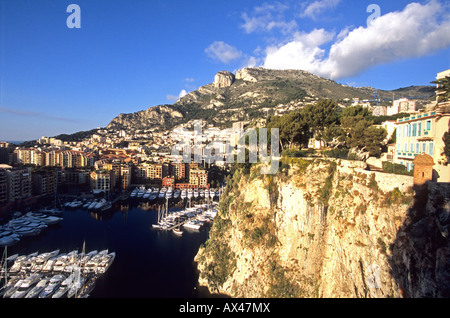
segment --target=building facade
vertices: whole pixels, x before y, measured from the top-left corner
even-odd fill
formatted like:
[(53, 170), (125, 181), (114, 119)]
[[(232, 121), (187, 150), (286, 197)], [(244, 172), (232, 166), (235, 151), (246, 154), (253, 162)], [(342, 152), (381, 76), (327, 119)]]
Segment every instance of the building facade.
[(450, 103), (446, 102), (443, 103), (437, 100), (436, 105), (424, 112), (413, 114), (408, 117), (398, 119), (396, 125), (396, 145), (395, 158), (394, 163), (404, 164), (410, 172), (414, 167), (413, 159), (420, 154), (426, 154), (432, 157), (434, 163), (433, 170), (433, 181), (442, 182), (450, 182), (450, 167), (444, 154), (444, 147), (443, 134), (449, 131), (450, 123)]

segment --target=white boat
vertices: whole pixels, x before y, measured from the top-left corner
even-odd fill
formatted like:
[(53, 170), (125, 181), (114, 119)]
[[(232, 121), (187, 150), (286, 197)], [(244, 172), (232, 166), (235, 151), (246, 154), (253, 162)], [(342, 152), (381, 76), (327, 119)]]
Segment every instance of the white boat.
[(146, 188), (143, 186), (141, 186), (138, 191), (137, 196), (137, 198), (142, 198), (146, 191)]
[(62, 275), (59, 274), (52, 277), (51, 277), (48, 284), (44, 289), (39, 295), (38, 297), (41, 298), (50, 298), (60, 285), (65, 277)]
[(179, 229), (175, 228), (171, 231), (173, 231), (173, 233), (179, 236), (182, 236), (183, 232), (182, 230), (178, 228)]
[(52, 298), (61, 298), (65, 296), (68, 292), (73, 283), (73, 273), (63, 280), (61, 284), (54, 293), (53, 292)]
[(97, 205), (98, 201), (97, 200), (93, 200), (91, 204), (88, 206), (88, 210), (90, 210), (95, 209), (93, 208)]
[(167, 192), (166, 190), (166, 195), (164, 196), (168, 199), (171, 199), (173, 196), (173, 190), (172, 188), (168, 188)]
[(40, 281), (42, 275), (38, 274), (32, 274), (32, 275), (23, 280), (19, 287), (17, 289), (10, 297), (13, 298), (24, 298), (26, 295), (34, 286), (36, 284)]
[(36, 298), (45, 288), (49, 282), (49, 279), (47, 278), (43, 278), (25, 295), (25, 298)]
[(199, 196), (201, 197), (205, 197), (205, 194), (204, 189), (200, 189), (199, 192)]
[(67, 206), (70, 208), (78, 208), (82, 206), (83, 204), (83, 202), (79, 200), (76, 199)]
[(183, 189), (181, 192), (181, 199), (185, 199), (187, 197), (187, 193), (186, 189)]
[(148, 200), (149, 199), (152, 192), (152, 191), (151, 189), (147, 189), (144, 194), (143, 196), (143, 200), (144, 199)]
[(206, 199), (207, 198), (210, 196), (210, 192), (209, 189), (205, 189), (204, 191)]
[(154, 200), (158, 197), (159, 191), (159, 189), (153, 189), (150, 195), (149, 199), (150, 201)]
[(82, 256), (79, 261), (79, 265), (82, 266), (86, 264), (92, 257), (98, 253), (97, 249), (92, 251)]
[(194, 198), (198, 198), (199, 196), (199, 190), (198, 189), (194, 189), (194, 190), (193, 194)]
[(195, 220), (191, 220), (187, 222), (186, 222), (183, 226), (190, 229), (199, 230), (201, 227), (201, 225), (199, 221)]
[(130, 196), (131, 198), (135, 198), (136, 197), (139, 190), (140, 189), (136, 188), (131, 192)]
[(116, 256), (116, 254), (115, 252), (111, 252), (111, 253), (103, 255), (100, 259), (97, 265), (96, 270), (96, 274), (103, 274), (106, 272), (113, 262)]
[(82, 207), (83, 209), (87, 209), (92, 202), (93, 201), (89, 200), (83, 204)]
[(81, 289), (84, 285), (86, 281), (86, 277), (82, 276), (81, 277), (81, 273), (79, 269), (76, 270), (74, 274), (74, 280), (72, 284), (69, 288), (67, 294), (67, 298), (71, 298), (75, 296), (79, 293)]
[(44, 253), (38, 255), (34, 261), (34, 263), (31, 269), (31, 272), (38, 272), (42, 271), (44, 267), (49, 259), (58, 255), (59, 251), (59, 249), (52, 252), (48, 252)]
[(44, 273), (49, 273), (53, 271), (54, 264), (55, 264), (58, 257), (59, 256), (55, 256), (51, 258), (47, 260), (47, 261), (43, 267), (41, 271)]
[(209, 191), (210, 198), (214, 198), (215, 194), (215, 189), (211, 188)]
[(158, 195), (158, 198), (165, 198), (166, 192), (167, 192), (167, 188), (163, 187), (160, 191)]
[(37, 235), (39, 234), (41, 230), (37, 228), (35, 228), (24, 226), (17, 226), (13, 228), (12, 228), (15, 233), (22, 236), (30, 236)]
[(24, 281), (24, 279), (19, 279), (17, 282), (8, 289), (6, 291), (3, 295), (3, 298), (10, 298), (18, 289)]
[(107, 202), (103, 197), (101, 200), (97, 202), (97, 203), (94, 207), (93, 209), (96, 210), (100, 210)]
[(193, 197), (193, 190), (192, 189), (188, 189), (187, 192), (187, 198), (190, 199)]

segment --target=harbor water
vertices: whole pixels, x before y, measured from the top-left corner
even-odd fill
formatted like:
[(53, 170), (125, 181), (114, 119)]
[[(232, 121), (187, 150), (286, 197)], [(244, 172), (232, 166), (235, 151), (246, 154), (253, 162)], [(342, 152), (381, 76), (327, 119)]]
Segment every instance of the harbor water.
[[(171, 231), (158, 230), (151, 227), (157, 222), (158, 214), (158, 206), (153, 204), (134, 202), (118, 202), (108, 213), (96, 213), (81, 209), (66, 209), (63, 213), (63, 220), (58, 224), (52, 225), (40, 234), (36, 236), (25, 237), (16, 245), (8, 247), (8, 255), (16, 254), (25, 255), (38, 251), (39, 253), (48, 252), (59, 249), (63, 252), (69, 252), (77, 249), (80, 253), (84, 242), (86, 252), (106, 249), (117, 254), (109, 270), (97, 280), (96, 287), (90, 294), (90, 298), (189, 298), (204, 297), (204, 294), (200, 295), (197, 285), (198, 278), (194, 258), (201, 244), (208, 239), (210, 225), (206, 225), (199, 230), (184, 229), (183, 236), (177, 236)], [(168, 210), (179, 210), (183, 207), (173, 207)]]

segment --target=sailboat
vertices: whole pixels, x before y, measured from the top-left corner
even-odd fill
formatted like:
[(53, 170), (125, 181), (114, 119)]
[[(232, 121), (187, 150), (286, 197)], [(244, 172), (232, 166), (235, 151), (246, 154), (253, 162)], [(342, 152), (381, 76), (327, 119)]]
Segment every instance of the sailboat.
[(82, 287), (83, 287), (86, 280), (85, 276), (81, 276), (82, 269), (81, 268), (80, 263), (83, 259), (86, 254), (85, 253), (85, 242), (84, 240), (82, 251), (80, 255), (79, 260), (75, 267), (74, 268), (73, 273), (73, 277), (72, 275), (73, 280), (71, 284), (68, 288), (67, 295), (68, 298), (77, 297), (78, 293), (80, 292)]
[(1, 260), (1, 264), (0, 281), (4, 280), (4, 283), (0, 289), (0, 295), (2, 295), (9, 289), (10, 285), (8, 285), (7, 260), (7, 246), (6, 246)]
[(174, 234), (179, 235), (177, 236), (181, 236), (183, 235), (183, 231), (181, 230), (179, 226), (177, 228), (173, 228), (173, 230), (172, 230)]
[(57, 206), (57, 202), (59, 202), (59, 206), (61, 207), (62, 206), (57, 195), (57, 186), (56, 184), (54, 199), (54, 207), (49, 209), (45, 208), (40, 210), (41, 213), (44, 213), (54, 215), (62, 215), (62, 209), (58, 209)]

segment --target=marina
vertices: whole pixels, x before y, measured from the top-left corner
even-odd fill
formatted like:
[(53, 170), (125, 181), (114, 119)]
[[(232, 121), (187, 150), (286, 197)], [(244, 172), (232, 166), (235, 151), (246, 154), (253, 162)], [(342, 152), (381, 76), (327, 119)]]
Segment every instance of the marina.
[[(160, 190), (152, 187), (149, 196), (144, 198), (147, 188), (141, 197), (137, 197), (137, 192), (143, 190), (138, 187), (135, 198), (130, 194), (123, 199), (110, 201), (111, 207), (107, 210), (88, 208), (98, 203), (101, 199), (74, 199), (66, 201), (60, 214), (51, 214), (52, 208), (46, 208), (16, 216), (2, 226), (2, 228), (14, 219), (14, 224), (24, 222), (36, 223), (31, 218), (46, 218), (46, 228), (42, 228), (39, 235), (21, 236), (19, 241), (11, 245), (6, 245), (8, 253), (8, 282), (22, 285), (30, 295), (18, 294), (12, 297), (37, 298), (47, 287), (47, 292), (52, 292), (51, 297), (75, 297), (69, 290), (76, 280), (78, 286), (84, 286), (84, 293), (78, 293), (76, 297), (105, 298), (115, 297), (150, 298), (167, 297), (199, 297), (200, 289), (197, 285), (196, 265), (193, 261), (200, 245), (207, 240), (210, 226), (215, 215), (217, 204), (212, 198), (202, 197), (188, 199), (187, 195), (182, 199), (182, 190), (172, 189), (172, 197), (167, 196), (168, 188), (164, 191), (164, 196), (159, 199)], [(96, 266), (97, 259), (92, 256), (101, 254), (109, 250), (114, 252), (114, 261), (107, 266)], [(84, 241), (90, 248), (88, 253), (79, 252), (79, 246)], [(33, 282), (24, 282), (28, 278), (33, 278)], [(11, 291), (5, 298), (13, 295)], [(4, 287), (2, 296), (7, 292)]]
[(84, 250), (80, 253), (76, 250), (66, 253), (60, 253), (60, 250), (41, 253), (35, 252), (28, 255), (21, 255), (15, 254), (9, 257), (7, 256), (6, 247), (2, 261), (2, 275), (3, 285), (0, 291), (0, 295), (4, 298), (87, 298), (94, 288), (96, 280), (108, 270), (115, 258), (116, 254), (107, 250), (103, 250), (99, 252), (95, 251), (86, 254)]

